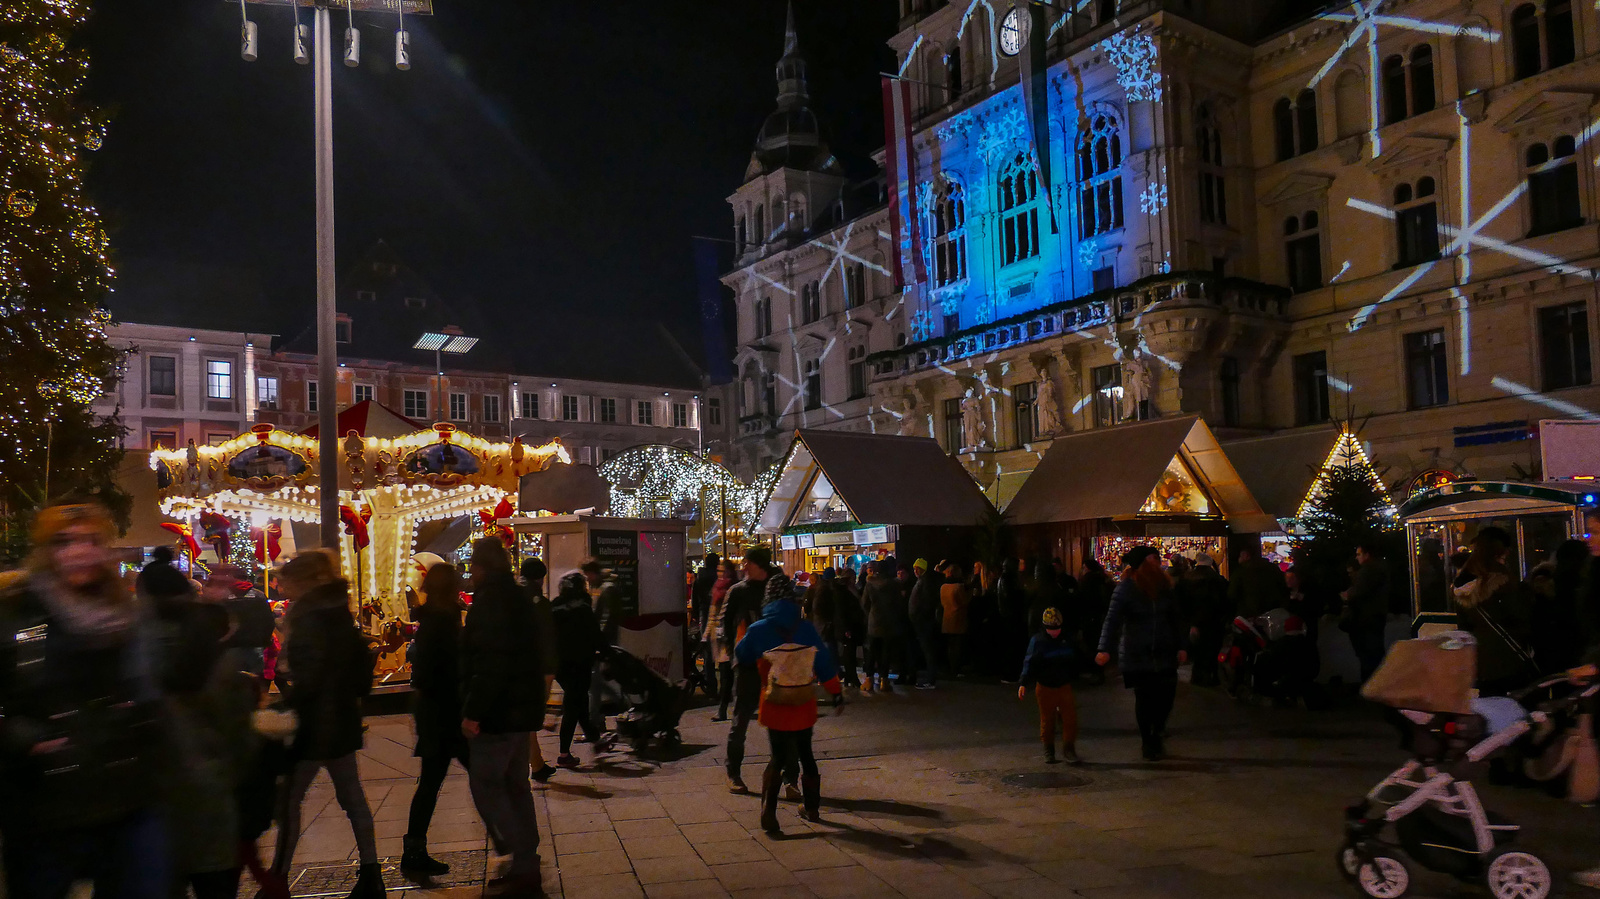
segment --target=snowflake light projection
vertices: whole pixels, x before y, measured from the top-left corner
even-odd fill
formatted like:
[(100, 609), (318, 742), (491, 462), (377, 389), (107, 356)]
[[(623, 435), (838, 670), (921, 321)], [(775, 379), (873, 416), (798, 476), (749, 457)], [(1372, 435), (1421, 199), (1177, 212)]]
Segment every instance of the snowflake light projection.
[(1128, 102), (1160, 102), (1163, 92), (1162, 75), (1157, 69), (1157, 47), (1153, 35), (1136, 31), (1113, 34), (1103, 43), (1108, 59), (1116, 69), (1118, 82), (1126, 92)]
[(974, 313), (974, 317), (977, 324), (988, 324), (994, 321), (996, 316), (996, 304), (992, 296), (984, 295), (977, 304)]
[(1091, 236), (1080, 243), (1078, 247), (1078, 260), (1084, 269), (1091, 270), (1096, 267), (1100, 246), (1098, 236)]
[(1147, 215), (1152, 215), (1167, 207), (1168, 203), (1168, 187), (1163, 183), (1152, 182), (1146, 186), (1140, 195), (1140, 203), (1141, 211)]
[(920, 309), (909, 316), (909, 328), (912, 342), (918, 343), (932, 338), (934, 327), (934, 317), (928, 309)]
[(1027, 127), (1026, 118), (1021, 108), (1014, 106), (984, 124), (979, 136), (977, 145), (979, 154), (986, 164), (993, 165), (996, 161), (1012, 152), (1018, 145), (1027, 145)]

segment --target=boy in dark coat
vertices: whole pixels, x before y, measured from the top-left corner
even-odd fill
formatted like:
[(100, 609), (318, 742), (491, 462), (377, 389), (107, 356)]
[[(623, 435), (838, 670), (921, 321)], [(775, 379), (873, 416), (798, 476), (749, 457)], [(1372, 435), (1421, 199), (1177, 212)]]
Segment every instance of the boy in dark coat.
[(1025, 698), (1028, 687), (1034, 687), (1040, 714), (1040, 731), (1046, 763), (1054, 764), (1057, 760), (1054, 743), (1056, 722), (1059, 716), (1062, 730), (1064, 760), (1073, 765), (1082, 763), (1076, 753), (1077, 717), (1075, 698), (1071, 683), (1082, 662), (1072, 637), (1064, 631), (1062, 613), (1052, 606), (1040, 614), (1042, 630), (1031, 638), (1022, 664), (1018, 698)]

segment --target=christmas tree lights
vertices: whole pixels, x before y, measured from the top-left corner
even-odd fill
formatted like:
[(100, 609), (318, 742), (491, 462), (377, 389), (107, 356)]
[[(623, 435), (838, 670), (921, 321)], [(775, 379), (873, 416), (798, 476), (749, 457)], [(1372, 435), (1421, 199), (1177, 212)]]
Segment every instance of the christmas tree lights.
[(111, 483), (118, 456), (115, 443), (121, 427), (114, 421), (96, 421), (88, 406), (114, 383), (117, 355), (106, 335), (108, 317), (101, 304), (113, 279), (106, 234), (82, 187), (88, 156), (104, 142), (105, 121), (75, 103), (88, 73), (88, 58), (70, 44), (73, 33), (87, 21), (88, 0), (8, 0), (0, 9), (0, 207), (0, 357), (5, 358), (5, 374), (0, 379), (0, 507), (18, 516), (44, 499), (47, 451), (50, 492), (99, 491), (118, 506)]
[(1343, 428), (1337, 441), (1317, 473), (1317, 477), (1297, 512), (1297, 518), (1303, 522), (1330, 512), (1329, 506), (1336, 503), (1343, 506), (1344, 494), (1356, 493), (1356, 501), (1364, 505), (1364, 515), (1371, 518), (1371, 523), (1386, 529), (1394, 527), (1398, 517), (1397, 508), (1391, 500), (1375, 468), (1352, 430)]

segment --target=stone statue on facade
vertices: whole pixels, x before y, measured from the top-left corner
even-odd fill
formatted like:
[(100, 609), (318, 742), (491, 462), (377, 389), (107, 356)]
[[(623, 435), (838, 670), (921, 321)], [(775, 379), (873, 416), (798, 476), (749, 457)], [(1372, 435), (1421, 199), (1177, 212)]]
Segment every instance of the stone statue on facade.
[(1135, 350), (1122, 364), (1123, 410), (1123, 418), (1129, 420), (1140, 420), (1149, 417), (1149, 405), (1151, 393), (1151, 373), (1142, 356)]
[(973, 450), (982, 448), (984, 444), (984, 425), (981, 409), (982, 401), (975, 389), (969, 387), (960, 403), (962, 416), (964, 449)]
[(1064, 417), (1062, 413), (1060, 393), (1053, 377), (1046, 371), (1041, 373), (1041, 380), (1038, 397), (1038, 417), (1041, 437), (1054, 437), (1065, 431)]

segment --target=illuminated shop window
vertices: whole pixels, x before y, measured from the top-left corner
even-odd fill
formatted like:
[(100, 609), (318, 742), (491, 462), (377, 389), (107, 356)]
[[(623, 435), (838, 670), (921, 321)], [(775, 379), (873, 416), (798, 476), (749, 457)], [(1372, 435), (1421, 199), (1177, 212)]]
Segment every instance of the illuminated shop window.
[(1319, 224), (1318, 214), (1314, 211), (1308, 211), (1300, 216), (1289, 216), (1284, 223), (1285, 246), (1288, 280), (1291, 290), (1297, 293), (1316, 289), (1323, 286)]
[(1199, 108), (1197, 116), (1196, 140), (1199, 150), (1199, 171), (1200, 213), (1203, 221), (1219, 224), (1227, 224), (1226, 187), (1223, 164), (1221, 129), (1214, 120), (1209, 106), (1202, 104)]
[(1580, 206), (1580, 191), (1573, 136), (1561, 135), (1549, 144), (1536, 143), (1527, 148), (1525, 156), (1530, 214), (1530, 236), (1551, 233), (1583, 224)]
[(1123, 226), (1122, 180), (1120, 170), (1122, 158), (1119, 129), (1116, 122), (1108, 115), (1096, 115), (1080, 139), (1078, 149), (1080, 238), (1084, 239), (1116, 230)]
[(1421, 177), (1414, 187), (1409, 184), (1399, 184), (1394, 190), (1394, 206), (1398, 248), (1398, 267), (1407, 267), (1440, 258), (1436, 203), (1434, 199), (1436, 187), (1433, 177)]
[(1001, 265), (1007, 265), (1037, 256), (1039, 252), (1039, 195), (1036, 164), (1027, 154), (1019, 153), (1002, 173), (999, 182), (999, 196)]

